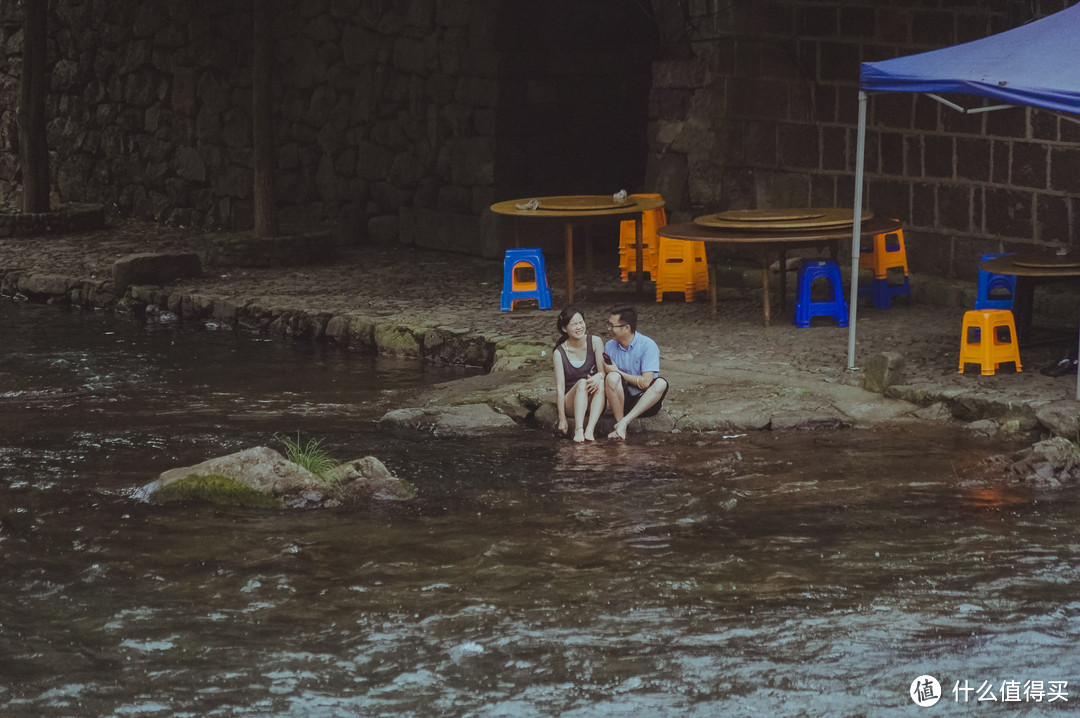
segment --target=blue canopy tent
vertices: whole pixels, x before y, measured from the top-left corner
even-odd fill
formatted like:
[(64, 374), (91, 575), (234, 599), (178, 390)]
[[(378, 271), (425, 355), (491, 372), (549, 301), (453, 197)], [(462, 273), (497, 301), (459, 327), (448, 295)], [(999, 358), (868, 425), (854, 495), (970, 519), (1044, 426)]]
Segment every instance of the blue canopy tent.
[[(860, 81), (854, 205), (855, 217), (862, 214), (867, 100), (871, 92), (913, 92), (924, 93), (955, 110), (966, 113), (978, 113), (1026, 105), (1058, 112), (1080, 114), (1080, 64), (1077, 60), (1080, 31), (1080, 5), (1075, 5), (1057, 13), (1014, 29), (971, 42), (914, 55), (861, 65)], [(857, 281), (853, 278), (850, 295), (848, 369), (855, 369)], [(959, 93), (983, 97), (1003, 103), (967, 108), (941, 97), (939, 93)], [(858, 277), (860, 234), (857, 225), (852, 236), (852, 278)], [(1080, 380), (1078, 376), (1077, 396), (1080, 400)]]

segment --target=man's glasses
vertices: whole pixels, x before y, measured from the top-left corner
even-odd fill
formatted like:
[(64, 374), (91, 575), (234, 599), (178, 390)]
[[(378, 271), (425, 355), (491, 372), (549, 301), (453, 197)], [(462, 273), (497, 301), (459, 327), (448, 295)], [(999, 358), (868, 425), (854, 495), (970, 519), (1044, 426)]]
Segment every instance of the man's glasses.
[(613, 329), (629, 326), (626, 324), (613, 324), (609, 322), (607, 324), (608, 329), (614, 330)]

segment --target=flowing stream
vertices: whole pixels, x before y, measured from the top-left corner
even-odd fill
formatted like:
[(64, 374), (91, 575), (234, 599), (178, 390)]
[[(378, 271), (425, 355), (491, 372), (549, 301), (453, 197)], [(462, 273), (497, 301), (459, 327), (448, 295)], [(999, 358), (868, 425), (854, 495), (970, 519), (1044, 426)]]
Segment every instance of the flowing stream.
[[(652, 437), (579, 446), (533, 431), (516, 440), (460, 442), (394, 438), (374, 429), (392, 389), (464, 376), (462, 371), (231, 334), (147, 327), (115, 317), (3, 302), (0, 310), (0, 716), (825, 716), (1064, 712), (1080, 703), (1080, 505), (1072, 495), (1039, 496), (961, 477), (984, 457), (1012, 447), (933, 425), (866, 431)], [(297, 434), (321, 439), (340, 460), (373, 454), (418, 487), (418, 501), (357, 511), (290, 512), (140, 504), (127, 493), (165, 470)], [(908, 694), (913, 680), (926, 673), (941, 682), (941, 703), (921, 710)]]

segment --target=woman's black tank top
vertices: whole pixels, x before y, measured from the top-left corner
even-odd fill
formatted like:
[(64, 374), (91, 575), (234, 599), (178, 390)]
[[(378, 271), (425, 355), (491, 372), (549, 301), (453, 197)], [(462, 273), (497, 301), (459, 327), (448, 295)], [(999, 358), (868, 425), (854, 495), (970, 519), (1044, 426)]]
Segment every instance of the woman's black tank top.
[(566, 385), (568, 389), (575, 383), (582, 379), (597, 373), (596, 359), (592, 341), (594, 337), (590, 335), (587, 339), (587, 351), (584, 363), (579, 367), (574, 367), (570, 362), (566, 353), (563, 345), (559, 345), (555, 350), (559, 351), (563, 362)]

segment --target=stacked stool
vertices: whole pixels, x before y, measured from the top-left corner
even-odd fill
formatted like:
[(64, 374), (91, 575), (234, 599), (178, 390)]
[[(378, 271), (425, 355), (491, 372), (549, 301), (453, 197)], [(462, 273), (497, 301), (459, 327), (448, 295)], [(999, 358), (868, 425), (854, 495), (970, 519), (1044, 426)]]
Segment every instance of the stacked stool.
[[(552, 304), (549, 286), (547, 282), (545, 265), (542, 251), (538, 248), (507, 249), (504, 256), (504, 277), (501, 298), (501, 311), (512, 311), (514, 302), (527, 299), (537, 300), (541, 309), (550, 309)], [(517, 275), (518, 270), (531, 268), (533, 272), (533, 279), (519, 279)]]
[[(997, 274), (980, 269), (978, 273), (977, 295), (975, 301), (975, 309), (1012, 309), (1016, 292), (1017, 279), (1016, 275), (1005, 275)], [(1008, 254), (1002, 254), (991, 253), (981, 255), (980, 263), (1002, 256), (1008, 256)]]
[[(861, 251), (859, 259), (859, 269), (870, 269), (873, 273), (872, 285), (868, 287), (860, 287), (858, 291), (859, 296), (871, 296), (875, 308), (889, 308), (893, 297), (903, 295), (907, 295), (909, 306), (911, 302), (910, 286), (906, 253), (902, 229), (892, 232), (874, 235), (870, 247)], [(903, 278), (900, 284), (890, 284), (888, 269), (902, 269)]]
[(697, 294), (707, 295), (709, 290), (709, 281), (704, 242), (659, 238), (659, 249), (656, 268), (656, 302), (662, 302), (665, 292), (683, 293), (686, 302), (693, 302)]
[[(1022, 370), (1013, 315), (1011, 310), (1003, 309), (980, 309), (967, 311), (963, 319), (962, 339), (959, 362), (959, 373), (964, 373), (965, 364), (970, 363), (980, 365), (982, 375), (993, 375), (1002, 363), (1014, 362), (1017, 373)], [(1007, 337), (1002, 338), (1000, 330), (1007, 330)]]
[[(799, 271), (796, 290), (797, 300), (793, 321), (797, 327), (804, 328), (809, 327), (811, 318), (818, 316), (830, 316), (836, 319), (839, 327), (847, 327), (849, 323), (848, 305), (843, 295), (843, 283), (839, 265), (833, 260), (804, 260)], [(812, 297), (812, 285), (818, 278), (828, 282), (831, 299), (815, 302)]]
[[(655, 280), (657, 272), (658, 244), (657, 229), (666, 225), (666, 213), (663, 207), (655, 210), (649, 210), (642, 213), (642, 258), (643, 272), (649, 273), (650, 279)], [(622, 282), (628, 282), (628, 273), (637, 271), (636, 238), (635, 220), (620, 222), (620, 270)], [(635, 194), (630, 197), (662, 199), (660, 194)]]

